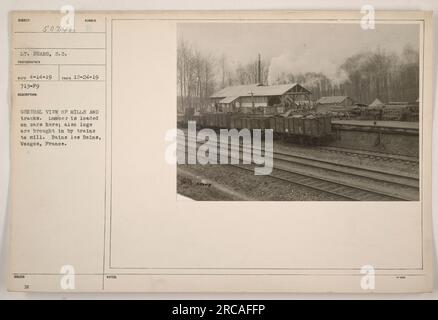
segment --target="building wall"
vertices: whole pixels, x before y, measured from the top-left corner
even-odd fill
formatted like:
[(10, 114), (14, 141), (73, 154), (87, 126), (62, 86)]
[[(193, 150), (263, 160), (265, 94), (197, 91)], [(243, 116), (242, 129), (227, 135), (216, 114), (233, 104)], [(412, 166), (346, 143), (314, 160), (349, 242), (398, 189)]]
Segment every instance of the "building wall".
[(229, 111), (232, 111), (233, 107), (232, 107), (234, 103), (235, 108), (245, 108), (245, 109), (253, 107), (253, 101), (254, 103), (254, 107), (269, 107), (268, 106), (269, 97), (265, 96), (256, 96), (254, 97), (241, 97), (236, 100), (231, 104), (222, 104), (218, 103), (224, 98), (211, 98), (210, 101), (211, 106), (215, 106), (213, 105), (218, 104), (223, 108)]
[(266, 107), (268, 104), (268, 97), (241, 97), (237, 100), (239, 100), (239, 104), (235, 105), (237, 106), (245, 108), (252, 107), (253, 105), (253, 100), (254, 102), (254, 106), (257, 107)]

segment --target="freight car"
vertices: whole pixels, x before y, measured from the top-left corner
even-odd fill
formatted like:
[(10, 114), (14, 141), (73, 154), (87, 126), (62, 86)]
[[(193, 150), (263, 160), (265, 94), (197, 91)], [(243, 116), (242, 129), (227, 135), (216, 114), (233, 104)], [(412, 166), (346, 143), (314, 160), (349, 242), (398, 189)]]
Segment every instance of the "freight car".
[(225, 129), (236, 129), (240, 130), (246, 128), (251, 130), (258, 129), (272, 129), (274, 134), (274, 138), (290, 141), (296, 143), (310, 145), (320, 145), (325, 144), (333, 138), (331, 126), (331, 116), (311, 113), (305, 114), (297, 114), (285, 116), (283, 115), (264, 115), (231, 113), (203, 113), (198, 116), (186, 117), (197, 122), (198, 128)]
[(307, 114), (298, 114), (286, 117), (281, 116), (270, 117), (270, 128), (273, 129), (275, 137), (296, 143), (311, 145), (320, 145), (325, 144), (333, 138), (331, 126), (331, 117), (327, 115)]

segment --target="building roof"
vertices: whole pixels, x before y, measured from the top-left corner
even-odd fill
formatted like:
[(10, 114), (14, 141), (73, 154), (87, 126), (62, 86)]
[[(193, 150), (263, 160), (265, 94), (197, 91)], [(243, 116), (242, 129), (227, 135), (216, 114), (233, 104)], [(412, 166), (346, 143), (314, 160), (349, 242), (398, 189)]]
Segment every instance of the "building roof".
[(246, 85), (230, 86), (222, 89), (214, 93), (211, 97), (214, 98), (221, 98), (235, 96), (240, 96), (243, 94), (247, 94), (255, 87), (260, 85), (258, 84), (252, 84), (250, 85)]
[(298, 86), (302, 88), (307, 91), (309, 91), (296, 83), (290, 83), (292, 84), (274, 85), (266, 85), (257, 84), (245, 85), (233, 86), (227, 87), (213, 94), (210, 98), (238, 97), (255, 96), (276, 96), (285, 94), (286, 92), (295, 87)]
[(373, 107), (380, 107), (384, 106), (383, 102), (382, 102), (377, 98), (368, 106)]
[(343, 102), (348, 98), (352, 99), (351, 98), (347, 96), (329, 96), (325, 97), (321, 97), (317, 102), (319, 104), (338, 104)]
[(227, 97), (226, 97), (218, 102), (221, 103), (225, 103), (223, 104), (231, 103), (235, 100), (239, 98), (239, 96), (229, 96)]

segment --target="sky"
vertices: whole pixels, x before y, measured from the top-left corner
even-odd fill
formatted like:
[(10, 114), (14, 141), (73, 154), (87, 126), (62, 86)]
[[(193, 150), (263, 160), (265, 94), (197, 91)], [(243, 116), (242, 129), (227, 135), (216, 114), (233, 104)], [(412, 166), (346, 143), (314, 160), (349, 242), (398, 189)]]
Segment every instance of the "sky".
[(379, 48), (389, 53), (396, 53), (400, 54), (405, 46), (409, 45), (418, 50), (419, 46), (419, 25), (413, 24), (384, 24), (376, 22), (375, 29), (363, 30), (359, 23), (249, 23), (178, 23), (178, 38), (190, 42), (193, 47), (206, 54), (211, 54), (217, 58), (225, 54), (227, 58), (227, 62), (232, 69), (239, 63), (245, 64), (256, 60), (260, 52), (262, 59), (270, 63), (270, 78), (274, 79), (277, 72), (291, 72), (295, 73), (310, 72), (322, 72), (334, 80), (342, 81), (338, 68), (349, 56), (365, 51), (373, 51)]

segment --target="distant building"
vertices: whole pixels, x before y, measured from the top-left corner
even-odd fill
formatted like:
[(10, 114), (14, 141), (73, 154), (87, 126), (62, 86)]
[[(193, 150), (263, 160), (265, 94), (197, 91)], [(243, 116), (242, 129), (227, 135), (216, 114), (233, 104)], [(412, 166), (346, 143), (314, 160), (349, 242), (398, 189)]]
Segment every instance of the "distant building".
[(318, 100), (315, 104), (315, 108), (317, 112), (321, 113), (334, 112), (346, 112), (351, 111), (354, 107), (355, 101), (351, 97), (345, 96), (326, 96), (328, 97), (323, 97)]
[(210, 98), (211, 104), (219, 111), (230, 111), (253, 112), (257, 109), (267, 109), (270, 107), (294, 108), (307, 107), (311, 104), (311, 92), (295, 82), (290, 84), (276, 85), (265, 85), (257, 84), (233, 86), (227, 87), (213, 94)]
[(408, 103), (410, 102), (404, 101), (400, 102), (398, 101), (391, 101), (387, 103), (386, 106), (400, 107), (404, 107), (410, 104)]
[(380, 108), (384, 107), (384, 103), (382, 102), (377, 98), (368, 106), (371, 108)]

